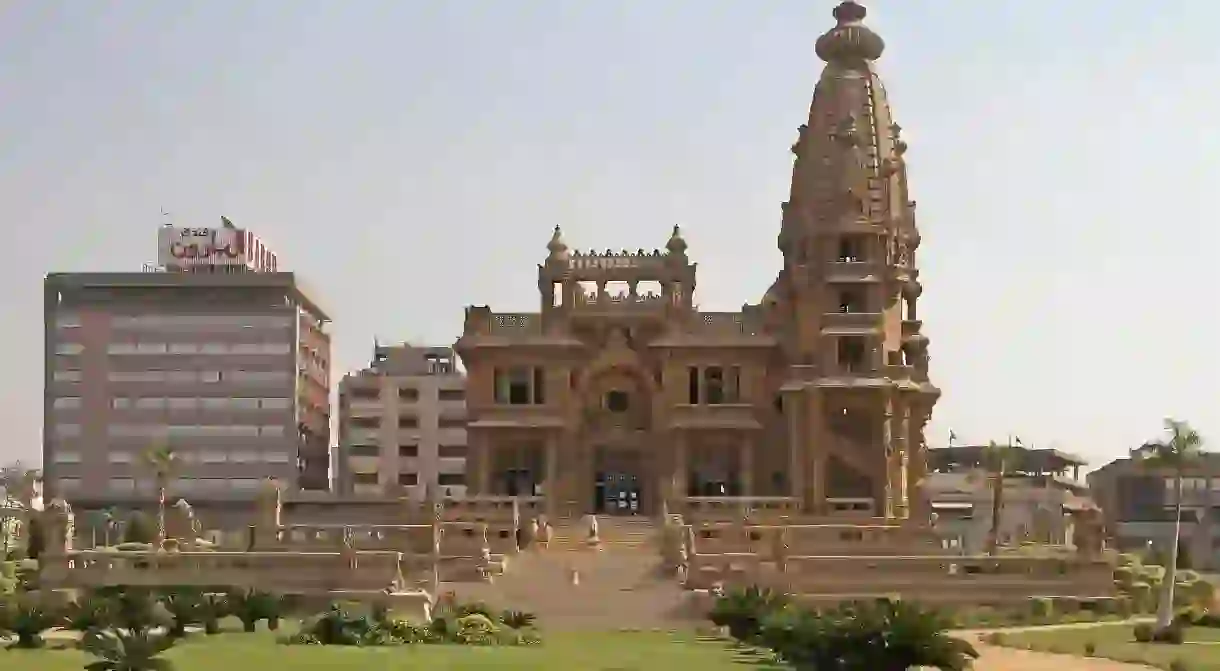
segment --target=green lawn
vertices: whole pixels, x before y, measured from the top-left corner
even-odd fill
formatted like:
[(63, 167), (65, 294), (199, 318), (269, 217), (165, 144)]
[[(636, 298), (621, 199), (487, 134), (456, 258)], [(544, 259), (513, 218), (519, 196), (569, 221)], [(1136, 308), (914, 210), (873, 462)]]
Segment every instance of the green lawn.
[[(777, 671), (782, 667), (766, 664), (761, 658), (732, 648), (728, 643), (696, 640), (694, 636), (656, 633), (620, 633), (554, 634), (538, 647), (498, 647), (490, 648), (422, 645), (378, 648), (355, 648), (278, 645), (269, 633), (247, 634), (230, 633), (212, 637), (194, 635), (167, 656), (175, 662), (178, 671), (250, 671), (375, 669), (385, 671), (427, 668), (449, 671), (489, 671), (505, 669), (527, 669), (534, 671), (676, 671), (690, 669), (701, 671)], [(87, 662), (88, 657), (72, 649), (0, 652), (0, 667), (6, 671), (79, 671)]]
[(1003, 645), (1069, 654), (1083, 655), (1087, 643), (1092, 642), (1095, 646), (1095, 656), (1130, 662), (1142, 663), (1167, 669), (1176, 658), (1188, 663), (1190, 671), (1220, 671), (1220, 629), (1192, 628), (1187, 630), (1186, 642), (1182, 645), (1152, 644), (1135, 643), (1133, 636), (1133, 626), (1128, 623), (1003, 634)]

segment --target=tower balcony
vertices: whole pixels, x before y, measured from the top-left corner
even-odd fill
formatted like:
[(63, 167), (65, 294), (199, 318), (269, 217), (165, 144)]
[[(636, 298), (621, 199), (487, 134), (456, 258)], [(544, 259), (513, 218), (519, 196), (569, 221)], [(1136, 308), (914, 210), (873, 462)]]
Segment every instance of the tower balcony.
[(628, 294), (615, 295), (605, 294), (589, 293), (587, 294), (578, 294), (572, 305), (574, 311), (584, 313), (603, 313), (609, 315), (617, 315), (625, 313), (663, 313), (669, 301), (664, 296), (657, 294), (634, 295)]
[(840, 334), (858, 334), (863, 335), (876, 333), (881, 331), (884, 325), (883, 314), (875, 312), (836, 312), (823, 313), (822, 322), (822, 332), (829, 335)]
[(830, 283), (850, 283), (865, 282), (870, 283), (883, 281), (885, 274), (885, 266), (881, 263), (870, 261), (846, 260), (834, 260), (827, 265), (826, 276), (826, 281)]

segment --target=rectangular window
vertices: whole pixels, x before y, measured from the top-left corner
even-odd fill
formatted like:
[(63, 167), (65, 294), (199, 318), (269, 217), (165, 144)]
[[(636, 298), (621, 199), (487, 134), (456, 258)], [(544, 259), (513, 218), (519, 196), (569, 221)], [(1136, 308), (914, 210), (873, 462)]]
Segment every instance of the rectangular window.
[(108, 462), (112, 464), (129, 464), (133, 461), (131, 453), (119, 451), (112, 451), (107, 454)]
[(118, 477), (120, 478), (110, 478), (108, 482), (108, 489), (116, 492), (127, 493), (134, 492), (136, 487), (136, 482), (134, 478)]
[(78, 490), (81, 486), (81, 482), (80, 478), (75, 478), (67, 477), (57, 479), (58, 485), (59, 492), (66, 492)]
[(352, 478), (354, 485), (378, 485), (378, 474), (374, 472), (375, 473), (353, 473)]
[(53, 379), (57, 382), (80, 382), (82, 379), (82, 373), (78, 370), (58, 370), (53, 373)]
[(409, 458), (418, 457), (419, 447), (417, 444), (400, 444), (398, 453), (400, 457)]
[(398, 394), (400, 401), (410, 402), (413, 403), (418, 401), (419, 397), (419, 393), (418, 389), (409, 387), (404, 387), (399, 389)]
[(375, 417), (353, 417), (349, 419), (350, 427), (365, 429), (377, 429), (380, 425), (380, 419)]
[(418, 418), (414, 416), (400, 416), (398, 420), (398, 428), (403, 429), (413, 429), (418, 428), (419, 425)]
[(289, 463), (289, 454), (285, 452), (276, 451), (274, 452), (268, 452), (264, 454), (265, 462), (271, 464), (285, 464)]
[(467, 453), (467, 447), (463, 445), (438, 445), (438, 458), (465, 458)]
[(509, 405), (531, 405), (532, 396), (530, 387), (533, 380), (533, 373), (530, 367), (511, 367), (507, 372), (505, 379), (505, 399)]
[(63, 355), (74, 355), (81, 354), (85, 348), (81, 343), (69, 342), (65, 343), (59, 343), (56, 347), (56, 354)]
[(55, 452), (54, 459), (55, 463), (60, 464), (77, 464), (81, 463), (81, 454), (77, 452)]
[(55, 409), (75, 409), (81, 407), (81, 401), (80, 397), (61, 397), (55, 399), (53, 404)]
[(440, 389), (438, 392), (438, 400), (443, 401), (463, 401), (465, 398), (465, 391), (461, 389)]
[(856, 336), (840, 337), (837, 342), (837, 357), (840, 371), (851, 373), (863, 371), (865, 363), (865, 343), (863, 338)]
[(688, 403), (692, 405), (696, 405), (700, 403), (700, 372), (698, 368), (693, 366), (688, 368)]
[(705, 400), (708, 405), (718, 405), (726, 402), (724, 371), (721, 367), (711, 366), (704, 369), (705, 389)]
[(376, 457), (380, 456), (380, 446), (373, 444), (360, 444), (348, 446), (348, 453), (350, 457)]
[(73, 312), (62, 312), (57, 314), (56, 321), (56, 326), (59, 328), (77, 328), (81, 326), (80, 316)]
[(459, 429), (467, 427), (467, 420), (463, 418), (441, 417), (438, 420), (438, 428), (442, 428)]
[(438, 476), (438, 485), (443, 486), (460, 486), (465, 485), (465, 473), (440, 473)]
[(76, 437), (81, 435), (81, 426), (78, 424), (57, 424), (54, 429), (55, 435), (62, 437)]
[(414, 486), (418, 484), (418, 474), (413, 472), (408, 472), (406, 473), (400, 473), (398, 477), (399, 484), (405, 486)]

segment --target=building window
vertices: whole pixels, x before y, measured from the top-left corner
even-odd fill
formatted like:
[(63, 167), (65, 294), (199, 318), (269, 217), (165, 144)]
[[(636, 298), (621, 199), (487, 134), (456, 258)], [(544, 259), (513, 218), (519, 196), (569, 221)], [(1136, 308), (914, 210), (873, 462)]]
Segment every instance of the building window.
[(352, 478), (354, 484), (359, 485), (374, 485), (378, 484), (378, 473), (353, 473)]
[(438, 428), (461, 429), (467, 427), (467, 420), (463, 418), (441, 417), (438, 420)]
[(700, 403), (700, 370), (696, 367), (688, 367), (688, 403), (692, 405), (696, 405)]
[(840, 370), (849, 373), (859, 372), (864, 369), (865, 359), (865, 343), (863, 338), (856, 336), (840, 337), (837, 342), (837, 357)]
[(419, 397), (419, 391), (415, 388), (405, 387), (399, 389), (398, 394), (400, 400), (413, 403), (418, 401)]
[(380, 424), (380, 419), (375, 417), (355, 417), (348, 419), (352, 428), (373, 429), (379, 428)]
[(838, 261), (847, 263), (862, 262), (865, 260), (863, 252), (863, 239), (855, 236), (844, 236), (839, 239)]
[(461, 486), (465, 485), (465, 473), (440, 473), (438, 476), (438, 485), (443, 486)]
[(77, 355), (82, 353), (85, 347), (80, 343), (68, 342), (58, 344), (56, 348), (56, 354), (63, 355)]
[(62, 437), (76, 437), (81, 435), (81, 426), (78, 424), (59, 424), (55, 426), (54, 431), (55, 435)]
[(54, 408), (59, 409), (75, 409), (81, 407), (81, 401), (80, 397), (61, 397), (54, 400)]
[(739, 396), (739, 379), (740, 375), (738, 367), (729, 367), (725, 368), (714, 366), (704, 369), (704, 399), (707, 405), (729, 404), (738, 402)]
[(605, 409), (614, 413), (619, 413), (626, 412), (629, 407), (629, 396), (627, 392), (620, 390), (612, 390), (607, 392), (605, 399)]
[(366, 444), (357, 444), (348, 447), (348, 454), (352, 457), (378, 457), (380, 454), (380, 448), (378, 445)]
[(544, 373), (543, 368), (521, 367), (514, 367), (507, 369), (494, 369), (495, 400), (497, 404), (520, 405), (541, 404), (545, 402)]
[(57, 452), (54, 456), (54, 461), (58, 464), (77, 464), (81, 463), (81, 455), (77, 452)]
[(418, 484), (418, 474), (414, 472), (408, 472), (398, 474), (398, 481), (401, 486), (414, 486)]
[(78, 370), (58, 370), (53, 373), (54, 382), (80, 382), (82, 379), (82, 373)]
[(419, 425), (418, 418), (414, 416), (400, 416), (398, 420), (398, 427), (401, 429), (411, 429), (418, 428)]
[(347, 390), (348, 395), (354, 400), (378, 400), (380, 396), (379, 390), (375, 388), (370, 388), (354, 387)]
[(463, 445), (438, 445), (438, 458), (464, 458), (467, 453), (467, 447)]
[(419, 451), (419, 446), (416, 444), (401, 444), (399, 447), (398, 453), (400, 457), (411, 458), (418, 457)]
[(858, 291), (845, 290), (839, 293), (839, 299), (838, 312), (846, 314), (854, 314), (867, 312), (864, 296)]
[(438, 392), (438, 400), (443, 401), (463, 401), (465, 398), (465, 391), (461, 389), (440, 389)]

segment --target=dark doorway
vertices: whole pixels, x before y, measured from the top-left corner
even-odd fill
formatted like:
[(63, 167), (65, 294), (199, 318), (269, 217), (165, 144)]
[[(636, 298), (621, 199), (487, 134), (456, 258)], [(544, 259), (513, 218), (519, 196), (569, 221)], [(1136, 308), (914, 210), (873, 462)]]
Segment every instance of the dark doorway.
[(593, 508), (596, 514), (622, 515), (632, 515), (645, 514), (645, 491), (644, 487), (645, 475), (642, 468), (642, 460), (638, 451), (627, 449), (615, 449), (602, 447), (597, 449), (595, 475)]

